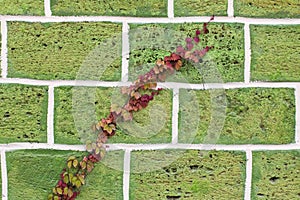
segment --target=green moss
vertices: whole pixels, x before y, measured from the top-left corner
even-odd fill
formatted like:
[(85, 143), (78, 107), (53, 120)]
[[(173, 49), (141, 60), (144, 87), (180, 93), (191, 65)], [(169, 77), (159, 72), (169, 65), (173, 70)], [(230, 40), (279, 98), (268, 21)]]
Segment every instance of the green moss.
[(94, 169), (92, 173), (87, 177), (85, 186), (84, 187), (77, 199), (79, 200), (94, 199), (118, 200), (123, 200), (123, 167), (124, 155), (123, 151), (114, 151), (112, 152), (108, 152), (104, 158), (100, 163), (96, 164)]
[[(243, 26), (240, 24), (221, 24), (213, 23), (209, 25), (210, 33), (201, 37), (201, 40), (199, 49), (201, 49), (207, 45), (215, 47), (206, 55), (203, 63), (199, 65), (187, 64), (183, 66), (180, 72), (176, 73), (176, 76), (171, 78), (171, 81), (175, 81), (197, 83), (208, 82), (230, 82), (243, 81), (244, 50), (243, 43)], [(145, 73), (152, 67), (154, 66), (156, 60), (170, 54), (170, 53), (175, 51), (177, 46), (184, 44), (186, 37), (192, 37), (195, 35), (195, 31), (202, 28), (202, 24), (192, 23), (194, 24), (186, 23), (182, 24), (155, 24), (139, 25), (131, 24), (130, 43), (129, 77), (133, 81), (137, 76)]]
[(175, 16), (209, 16), (213, 15), (218, 16), (218, 15), (225, 16), (227, 15), (227, 1), (225, 0), (209, 1), (211, 0), (204, 0), (200, 2), (197, 0), (177, 0), (175, 1), (174, 2), (174, 12)]
[(190, 150), (186, 151), (166, 150), (150, 151), (132, 152), (131, 165), (130, 186), (130, 199), (141, 199), (146, 196), (149, 199), (223, 199), (243, 199), (245, 172), (245, 157), (244, 153), (236, 152), (206, 151)]
[[(55, 88), (55, 143), (72, 144), (77, 144), (82, 142), (91, 136), (91, 125), (101, 119), (108, 116), (110, 109), (110, 105), (115, 102), (116, 103), (121, 96), (119, 88), (102, 88), (80, 87), (75, 87), (72, 92), (72, 87), (62, 87), (58, 88)], [(160, 143), (169, 142), (171, 139), (171, 121), (172, 95), (170, 91), (166, 90), (161, 92), (161, 94), (155, 97), (148, 107), (134, 114), (134, 119), (132, 122), (118, 123), (118, 129), (116, 135), (111, 138), (108, 142), (115, 143)], [(78, 96), (74, 96), (75, 92)]]
[[(195, 103), (185, 105), (180, 97), (180, 111), (179, 142), (190, 142), (194, 139), (193, 143), (202, 143), (209, 140), (208, 136), (214, 136), (214, 142), (221, 144), (245, 144), (249, 143), (256, 144), (286, 144), (294, 141), (295, 117), (295, 98), (293, 89), (279, 89), (257, 88), (246, 88), (242, 89), (233, 89), (220, 92), (219, 97), (212, 93), (215, 90), (199, 91), (189, 91), (195, 94), (192, 98)], [(215, 129), (215, 124), (220, 125), (219, 138), (215, 131), (209, 134), (208, 131)], [(217, 99), (223, 95), (222, 99), (226, 99), (227, 105), (226, 110), (223, 106), (222, 101)], [(196, 111), (200, 117), (198, 121), (193, 118), (197, 114), (189, 114)], [(216, 102), (217, 107), (213, 107), (211, 101)], [(188, 131), (193, 131), (196, 133), (192, 134)], [(187, 91), (182, 90), (180, 94)], [(194, 104), (199, 107), (194, 107)], [(222, 119), (225, 120), (223, 124)]]
[(47, 88), (45, 87), (28, 86), (11, 84), (0, 84), (0, 127), (0, 139), (1, 143), (20, 142), (46, 142), (47, 135), (46, 131), (47, 103)]
[(251, 42), (252, 50), (251, 73), (251, 80), (270, 81), (300, 81), (300, 62), (299, 51), (300, 29), (300, 25), (279, 25), (275, 26), (255, 25), (251, 25), (251, 34), (252, 38)]
[(251, 194), (253, 200), (260, 199), (298, 199), (300, 195), (299, 191), (300, 177), (299, 173), (300, 165), (300, 153), (299, 149), (294, 151), (275, 151), (253, 152), (253, 164), (252, 187), (252, 196)]
[(3, 15), (44, 15), (44, 1), (42, 0), (21, 0), (23, 1), (15, 0), (3, 0), (1, 1), (0, 14)]
[(235, 0), (234, 3), (235, 16), (259, 17), (274, 18), (298, 18), (300, 17), (299, 10), (299, 1), (297, 0), (272, 1), (266, 0)]
[[(0, 164), (0, 194), (2, 194), (2, 177), (1, 166), (1, 162)], [(1, 154), (0, 156), (0, 161), (1, 159)]]
[(101, 1), (87, 0), (83, 1), (75, 2), (71, 0), (51, 0), (51, 6), (53, 15), (101, 15), (124, 16), (167, 16), (167, 0), (150, 0), (146, 2), (137, 0), (129, 0), (125, 1), (119, 0)]
[[(8, 186), (8, 194), (9, 198), (17, 200), (36, 199), (46, 199), (51, 190), (57, 182), (62, 169), (66, 167), (65, 162), (68, 157), (72, 155), (82, 158), (87, 153), (85, 152), (42, 150), (19, 150), (21, 151), (8, 152), (7, 154)], [(88, 197), (95, 199), (97, 197), (101, 194), (101, 197), (107, 199), (117, 199), (115, 197), (122, 197), (122, 176), (122, 172), (113, 169), (108, 167), (109, 165), (100, 163), (96, 165), (92, 173), (87, 177), (86, 184), (82, 189), (82, 193), (79, 198)], [(121, 162), (122, 153), (115, 152), (105, 158), (110, 162)], [(118, 158), (118, 161), (112, 159)], [(114, 187), (110, 186), (114, 185)]]
[[(120, 80), (121, 72), (121, 25), (116, 23), (94, 22), (62, 23), (36, 23), (14, 22), (8, 22), (8, 77), (20, 77), (38, 79), (75, 79), (112, 80)], [(101, 56), (103, 52), (100, 47), (104, 45), (105, 41), (115, 40), (114, 46), (110, 49), (105, 50), (106, 55), (103, 59)], [(87, 71), (86, 67), (94, 67), (96, 74), (92, 73), (85, 76), (78, 74), (78, 70), (81, 69), (80, 73)], [(103, 73), (99, 71), (101, 67), (105, 70)], [(108, 58), (110, 54), (114, 59)], [(120, 57), (115, 55), (119, 53)]]

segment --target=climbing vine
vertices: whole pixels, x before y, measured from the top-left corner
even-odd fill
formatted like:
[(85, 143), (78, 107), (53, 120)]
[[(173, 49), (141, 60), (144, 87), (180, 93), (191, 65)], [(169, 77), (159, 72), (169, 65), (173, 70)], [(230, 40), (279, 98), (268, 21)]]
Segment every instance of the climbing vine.
[(170, 55), (156, 61), (155, 66), (150, 71), (145, 74), (140, 76), (130, 87), (122, 87), (120, 92), (128, 99), (124, 105), (112, 104), (110, 108), (110, 112), (108, 116), (92, 126), (92, 131), (97, 135), (97, 139), (94, 141), (86, 141), (86, 149), (89, 153), (81, 159), (72, 156), (67, 159), (66, 166), (61, 172), (59, 180), (48, 197), (48, 200), (74, 200), (80, 193), (80, 189), (85, 183), (85, 179), (93, 170), (95, 164), (104, 158), (106, 148), (105, 144), (109, 138), (115, 135), (117, 127), (117, 122), (121, 121), (124, 122), (133, 120), (133, 112), (137, 112), (142, 109), (148, 106), (149, 102), (153, 100), (155, 96), (159, 94), (162, 88), (157, 88), (157, 82), (164, 82), (168, 76), (169, 76), (180, 70), (183, 65), (183, 60), (189, 62), (198, 63), (202, 62), (202, 59), (213, 46), (207, 46), (199, 50), (197, 48), (200, 42), (200, 36), (208, 33), (209, 31), (207, 27), (209, 22), (215, 18), (213, 16), (208, 23), (204, 23), (201, 30), (196, 30), (194, 36), (185, 39), (186, 45), (177, 47), (175, 52), (171, 53)]

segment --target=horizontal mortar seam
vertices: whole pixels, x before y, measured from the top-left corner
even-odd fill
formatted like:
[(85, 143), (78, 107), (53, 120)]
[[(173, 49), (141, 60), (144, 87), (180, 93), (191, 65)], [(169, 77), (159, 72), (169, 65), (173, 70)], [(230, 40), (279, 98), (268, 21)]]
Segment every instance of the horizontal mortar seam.
[[(150, 150), (173, 149), (179, 149), (177, 150), (183, 149), (206, 150), (229, 151), (244, 151), (249, 150), (253, 151), (278, 150), (299, 150), (300, 146), (294, 143), (290, 144), (275, 145), (247, 144), (243, 145), (241, 144), (237, 145), (207, 144), (186, 144), (182, 143), (174, 144), (170, 143), (152, 144), (128, 144), (117, 143), (113, 144), (107, 144), (107, 151), (124, 150)], [(46, 143), (11, 143), (7, 144), (0, 144), (0, 148), (6, 151), (10, 151), (28, 149), (42, 149), (63, 150), (86, 151), (85, 145), (78, 145), (56, 144), (50, 145)]]
[[(103, 16), (52, 16), (48, 17), (44, 16), (27, 16), (5, 15), (0, 15), (0, 20), (11, 21), (15, 21), (38, 22), (84, 22), (88, 21), (89, 22), (112, 22), (121, 23), (125, 22), (130, 23), (174, 23), (195, 22), (199, 23), (201, 22), (205, 22), (209, 21), (210, 17), (211, 16), (189, 17), (159, 18), (153, 17), (125, 17)], [(228, 16), (222, 17), (217, 16), (214, 18), (214, 22), (229, 23), (244, 23), (253, 24), (278, 25), (285, 24), (287, 25), (300, 24), (300, 19), (296, 18), (272, 19), (274, 18), (257, 18), (235, 17), (226, 17)]]
[[(300, 82), (251, 82), (247, 83), (241, 82), (214, 83), (204, 83), (198, 84), (186, 83), (176, 82), (158, 82), (158, 87), (174, 89), (175, 88), (202, 90), (205, 89), (224, 89), (247, 88), (255, 87), (268, 88), (295, 88), (300, 86)], [(102, 81), (68, 80), (38, 80), (34, 79), (12, 78), (0, 78), (0, 84), (21, 84), (25, 85), (44, 86), (51, 86), (55, 87), (64, 86), (77, 86), (98, 87), (115, 87), (128, 86), (132, 84), (132, 82), (116, 82)]]

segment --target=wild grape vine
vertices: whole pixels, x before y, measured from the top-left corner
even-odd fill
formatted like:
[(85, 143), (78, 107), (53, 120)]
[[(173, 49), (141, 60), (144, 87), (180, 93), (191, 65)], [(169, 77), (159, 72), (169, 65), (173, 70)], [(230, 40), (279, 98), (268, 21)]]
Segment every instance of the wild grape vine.
[(200, 36), (208, 33), (209, 31), (207, 27), (209, 22), (215, 17), (211, 17), (210, 21), (203, 24), (202, 30), (196, 30), (194, 37), (189, 37), (185, 39), (186, 45), (177, 47), (175, 52), (171, 53), (170, 55), (156, 61), (155, 66), (150, 71), (145, 74), (140, 76), (130, 87), (121, 87), (121, 92), (128, 100), (124, 105), (112, 104), (110, 108), (110, 112), (108, 116), (92, 126), (92, 130), (97, 136), (96, 141), (87, 141), (86, 145), (87, 155), (80, 159), (74, 156), (72, 156), (67, 159), (66, 166), (61, 172), (59, 180), (48, 197), (48, 200), (74, 200), (80, 194), (80, 190), (85, 183), (86, 176), (90, 174), (97, 163), (104, 158), (106, 148), (105, 144), (109, 138), (115, 135), (118, 121), (126, 122), (127, 121), (133, 120), (133, 112), (137, 112), (142, 109), (148, 106), (149, 102), (153, 100), (155, 96), (159, 94), (162, 88), (157, 88), (157, 82), (164, 82), (168, 76), (169, 76), (180, 70), (183, 65), (183, 60), (195, 63), (202, 62), (202, 59), (213, 46), (207, 46), (198, 51), (196, 48), (200, 41)]

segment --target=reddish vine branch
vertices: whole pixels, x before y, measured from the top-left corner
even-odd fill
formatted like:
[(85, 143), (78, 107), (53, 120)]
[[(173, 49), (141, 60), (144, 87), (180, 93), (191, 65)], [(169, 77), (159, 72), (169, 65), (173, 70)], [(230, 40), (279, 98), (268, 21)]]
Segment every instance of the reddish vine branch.
[(129, 121), (133, 119), (133, 112), (137, 112), (142, 109), (147, 107), (149, 103), (163, 89), (157, 88), (157, 81), (164, 82), (168, 76), (172, 75), (176, 71), (180, 70), (183, 64), (183, 59), (195, 63), (199, 63), (206, 54), (212, 47), (208, 46), (200, 50), (194, 50), (194, 48), (200, 41), (199, 35), (209, 33), (207, 26), (208, 24), (214, 17), (212, 17), (208, 23), (204, 23), (202, 30), (196, 30), (194, 38), (186, 38), (186, 47), (178, 46), (175, 53), (171, 53), (170, 56), (165, 56), (163, 60), (158, 59), (154, 67), (147, 73), (139, 77), (131, 86), (122, 88), (121, 93), (128, 97), (128, 101), (122, 106), (115, 104), (111, 104), (110, 113), (106, 118), (101, 119), (98, 123), (93, 125), (92, 128), (93, 132), (98, 135), (96, 141), (87, 141), (86, 148), (89, 154), (80, 161), (74, 156), (69, 157), (67, 161), (67, 166), (60, 175), (60, 179), (49, 195), (47, 200), (75, 200), (78, 195), (79, 195), (81, 187), (85, 184), (85, 180), (88, 174), (92, 172), (95, 163), (99, 162), (105, 155), (105, 144), (109, 138), (116, 134), (117, 121)]

